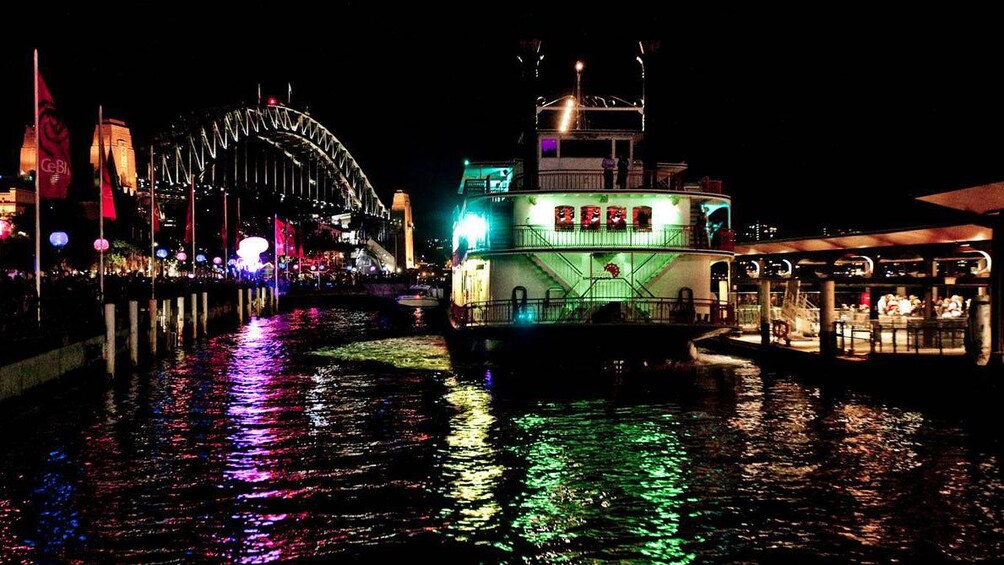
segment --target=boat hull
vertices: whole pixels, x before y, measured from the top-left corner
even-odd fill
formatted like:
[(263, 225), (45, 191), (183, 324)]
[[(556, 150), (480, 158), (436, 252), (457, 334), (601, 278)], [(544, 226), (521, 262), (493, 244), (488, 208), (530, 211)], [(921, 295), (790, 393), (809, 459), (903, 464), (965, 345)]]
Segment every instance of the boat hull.
[(631, 370), (666, 365), (681, 361), (693, 360), (696, 354), (695, 341), (727, 333), (733, 328), (703, 324), (562, 324), (461, 328), (453, 327), (448, 338), (448, 344), (455, 361), (467, 365), (507, 366), (527, 368), (579, 370), (583, 368), (596, 369), (617, 365)]
[(440, 306), (440, 301), (434, 298), (422, 297), (415, 298), (411, 297), (397, 297), (396, 302), (399, 306), (413, 308), (435, 308)]

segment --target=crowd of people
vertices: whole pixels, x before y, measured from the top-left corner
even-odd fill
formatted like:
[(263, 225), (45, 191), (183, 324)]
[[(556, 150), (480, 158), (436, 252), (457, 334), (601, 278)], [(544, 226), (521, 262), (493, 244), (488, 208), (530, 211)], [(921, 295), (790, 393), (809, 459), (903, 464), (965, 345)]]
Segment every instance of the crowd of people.
[[(890, 293), (880, 296), (876, 304), (876, 311), (881, 316), (895, 316), (926, 317), (927, 307), (926, 302), (915, 295), (895, 295)], [(933, 312), (934, 317), (947, 319), (965, 317), (969, 309), (970, 299), (965, 299), (959, 295), (953, 295), (937, 301), (934, 305)], [(862, 304), (856, 307), (843, 304), (841, 309), (868, 311), (870, 308), (868, 304)]]

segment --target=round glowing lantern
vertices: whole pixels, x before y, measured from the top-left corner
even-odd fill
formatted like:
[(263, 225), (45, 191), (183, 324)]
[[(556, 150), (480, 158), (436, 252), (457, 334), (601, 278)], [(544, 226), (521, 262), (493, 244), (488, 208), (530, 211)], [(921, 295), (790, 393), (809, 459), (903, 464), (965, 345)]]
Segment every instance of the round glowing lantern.
[(239, 243), (237, 252), (238, 256), (246, 260), (259, 259), (260, 254), (268, 250), (269, 246), (268, 241), (261, 237), (252, 237), (246, 238)]
[(95, 250), (102, 253), (108, 250), (109, 246), (108, 240), (103, 238), (99, 238), (94, 241), (93, 246)]
[(218, 266), (222, 264), (222, 258), (217, 256), (212, 259), (213, 264)]
[(59, 231), (50, 233), (49, 240), (50, 244), (58, 249), (64, 247), (68, 242), (68, 235), (64, 232)]
[(4, 240), (10, 236), (12, 232), (12, 224), (6, 220), (0, 219), (0, 240)]
[(196, 262), (202, 264), (200, 263), (205, 263), (207, 259), (206, 255), (200, 253), (195, 256), (195, 258)]
[(176, 253), (176, 258), (177, 260), (182, 262), (187, 261), (188, 255), (183, 251)]
[(161, 259), (165, 259), (169, 256), (169, 252), (166, 248), (161, 248), (156, 250), (156, 256)]

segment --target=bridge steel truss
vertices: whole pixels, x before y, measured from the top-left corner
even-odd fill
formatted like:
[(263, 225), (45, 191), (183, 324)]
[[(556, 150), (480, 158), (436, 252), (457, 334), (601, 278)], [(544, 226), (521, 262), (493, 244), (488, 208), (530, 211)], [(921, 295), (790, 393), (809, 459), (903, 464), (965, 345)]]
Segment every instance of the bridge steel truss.
[(332, 183), (332, 193), (341, 197), (338, 203), (348, 211), (359, 212), (382, 218), (389, 218), (389, 211), (379, 198), (362, 169), (341, 142), (323, 125), (308, 114), (280, 104), (238, 107), (218, 112), (178, 132), (162, 137), (158, 143), (158, 177), (169, 183), (185, 185), (191, 183), (193, 175), (199, 180), (211, 164), (222, 158), (224, 153), (235, 149), (240, 142), (260, 141), (275, 147), (295, 164), (302, 166), (301, 158), (315, 158)]

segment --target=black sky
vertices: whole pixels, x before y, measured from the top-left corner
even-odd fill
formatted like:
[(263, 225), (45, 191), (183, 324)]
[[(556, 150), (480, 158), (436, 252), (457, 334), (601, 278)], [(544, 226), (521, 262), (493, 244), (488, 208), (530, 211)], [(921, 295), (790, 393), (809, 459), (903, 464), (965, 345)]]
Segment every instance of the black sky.
[(181, 2), (150, 5), (120, 4), (99, 11), (92, 5), (55, 9), (46, 16), (45, 33), (35, 34), (29, 25), (8, 26), (0, 41), (0, 108), (0, 173), (14, 173), (24, 125), (31, 120), (31, 47), (39, 46), (43, 74), (65, 115), (81, 160), (101, 101), (109, 116), (127, 120), (139, 145), (184, 113), (254, 99), (258, 81), (268, 93), (285, 96), (287, 81), (293, 84), (293, 104), (306, 106), (349, 148), (387, 204), (397, 188), (411, 192), (422, 237), (445, 233), (463, 158), (508, 158), (516, 155), (516, 39), (535, 36), (545, 40), (544, 86), (553, 93), (572, 88), (574, 59), (585, 59), (584, 91), (630, 97), (639, 94), (633, 43), (639, 39), (662, 39), (674, 85), (671, 99), (648, 101), (670, 105), (668, 157), (690, 163), (692, 177), (721, 177), (734, 199), (734, 217), (740, 223), (756, 218), (788, 225), (790, 233), (815, 233), (822, 224), (862, 228), (929, 223), (941, 212), (908, 204), (912, 196), (1004, 179), (1004, 148), (999, 35), (989, 14), (874, 13), (814, 6), (812, 12), (748, 8), (741, 13), (682, 14), (676, 5), (658, 3), (652, 8), (613, 4), (601, 10), (572, 5), (544, 10), (528, 3), (475, 4), (459, 9), (371, 2), (297, 3), (250, 3), (226, 10)]

